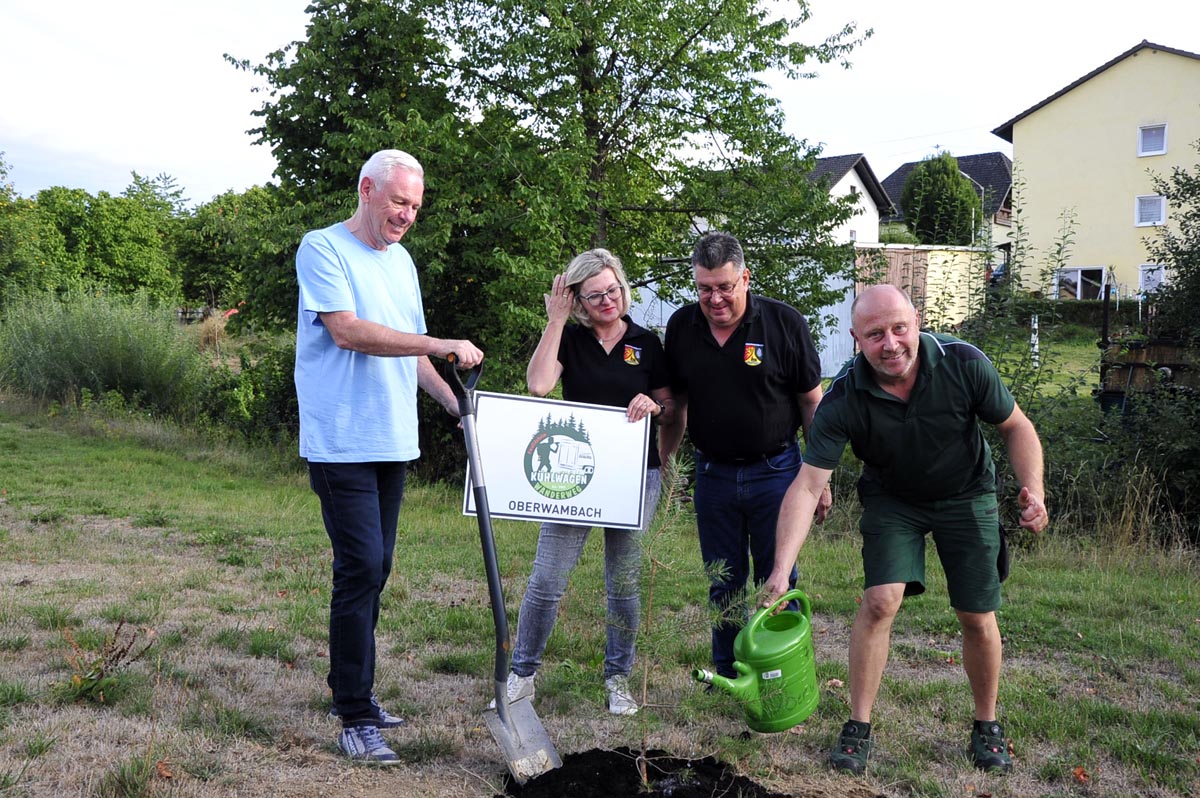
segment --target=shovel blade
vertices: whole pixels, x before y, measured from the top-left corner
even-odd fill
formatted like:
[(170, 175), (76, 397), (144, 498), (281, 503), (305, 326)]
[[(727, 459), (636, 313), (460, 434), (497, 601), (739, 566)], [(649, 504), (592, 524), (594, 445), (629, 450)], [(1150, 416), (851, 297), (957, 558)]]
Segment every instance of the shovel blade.
[(535, 713), (529, 698), (525, 696), (507, 705), (507, 724), (496, 708), (488, 708), (483, 712), (486, 725), (505, 756), (507, 766), (513, 778), (521, 786), (530, 779), (561, 766), (562, 762), (540, 720)]

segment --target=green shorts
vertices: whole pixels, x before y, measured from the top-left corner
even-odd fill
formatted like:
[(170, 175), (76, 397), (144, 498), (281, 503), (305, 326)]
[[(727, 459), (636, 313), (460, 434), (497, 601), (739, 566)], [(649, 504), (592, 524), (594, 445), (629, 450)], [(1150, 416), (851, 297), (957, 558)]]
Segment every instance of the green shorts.
[(864, 589), (883, 584), (906, 583), (905, 596), (918, 595), (925, 591), (925, 535), (931, 531), (946, 578), (951, 606), (957, 610), (978, 613), (994, 611), (1001, 606), (1000, 575), (998, 566), (1001, 544), (996, 494), (990, 493), (974, 497), (931, 502), (909, 503), (890, 496), (872, 495), (862, 497), (864, 511), (859, 525), (863, 539)]

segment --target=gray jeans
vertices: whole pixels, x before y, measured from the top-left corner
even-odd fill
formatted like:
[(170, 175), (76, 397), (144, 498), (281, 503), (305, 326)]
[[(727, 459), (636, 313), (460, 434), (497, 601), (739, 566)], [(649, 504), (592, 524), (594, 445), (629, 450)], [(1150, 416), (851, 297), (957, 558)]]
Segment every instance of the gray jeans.
[[(559, 604), (566, 590), (570, 573), (578, 562), (591, 527), (546, 522), (541, 525), (533, 568), (520, 610), (516, 642), (510, 669), (522, 677), (532, 675), (540, 667), (543, 653), (556, 621)], [(607, 637), (604, 676), (627, 675), (632, 671), (640, 613), (641, 530), (605, 528), (605, 576), (607, 595)], [(660, 490), (660, 469), (648, 469), (646, 475), (643, 520), (643, 530), (651, 523), (657, 506)]]

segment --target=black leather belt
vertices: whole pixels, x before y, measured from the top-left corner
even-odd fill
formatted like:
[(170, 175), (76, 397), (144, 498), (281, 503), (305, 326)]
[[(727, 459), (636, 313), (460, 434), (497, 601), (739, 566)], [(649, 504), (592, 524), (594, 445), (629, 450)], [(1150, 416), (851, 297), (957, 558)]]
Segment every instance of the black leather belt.
[(700, 452), (701, 457), (710, 461), (721, 464), (730, 464), (741, 465), (758, 462), (775, 457), (785, 452), (794, 445), (794, 441), (789, 441), (781, 444), (770, 450), (757, 455), (739, 456), (714, 456), (704, 452)]

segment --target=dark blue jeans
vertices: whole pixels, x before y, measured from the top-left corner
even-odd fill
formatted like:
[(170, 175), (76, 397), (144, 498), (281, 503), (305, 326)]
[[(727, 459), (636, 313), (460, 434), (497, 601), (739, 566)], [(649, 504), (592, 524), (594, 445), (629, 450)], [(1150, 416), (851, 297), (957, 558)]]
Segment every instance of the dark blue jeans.
[(309, 462), (310, 483), (321, 502), (323, 520), (333, 551), (333, 578), (329, 630), (329, 683), (334, 705), (345, 726), (368, 725), (376, 715), (371, 702), (376, 661), (375, 632), (380, 610), (380, 596), (391, 571), (400, 508), (406, 479), (406, 462), (328, 463)]
[[(798, 445), (793, 445), (779, 455), (741, 464), (712, 462), (700, 450), (696, 451), (696, 478), (694, 501), (702, 558), (710, 574), (709, 600), (712, 608), (723, 613), (723, 618), (712, 627), (712, 655), (715, 668), (719, 674), (733, 678), (739, 674), (733, 669), (735, 637), (746, 621), (750, 605), (746, 590), (752, 560), (754, 586), (761, 585), (770, 574), (774, 564), (776, 525), (783, 497), (799, 471), (801, 458)], [(798, 571), (793, 567), (788, 585), (794, 587)]]

